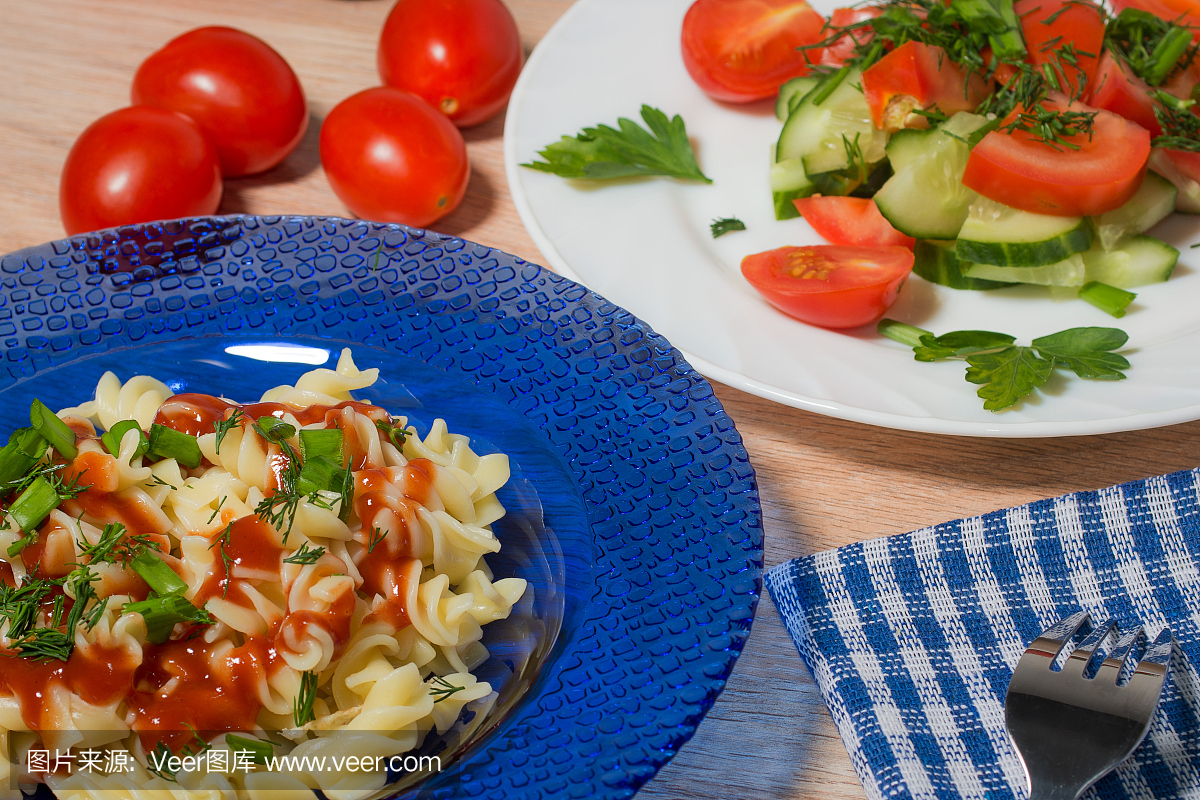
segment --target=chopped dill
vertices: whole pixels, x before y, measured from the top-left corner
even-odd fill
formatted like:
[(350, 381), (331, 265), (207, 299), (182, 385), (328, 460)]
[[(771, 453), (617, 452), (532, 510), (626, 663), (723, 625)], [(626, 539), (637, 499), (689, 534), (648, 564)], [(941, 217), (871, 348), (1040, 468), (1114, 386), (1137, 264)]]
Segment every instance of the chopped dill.
[(301, 544), (301, 548), (288, 557), (283, 559), (283, 563), (288, 563), (302, 565), (309, 565), (315, 563), (325, 554), (325, 548), (321, 547), (310, 548), (308, 542)]
[(736, 231), (746, 230), (746, 224), (735, 217), (729, 217), (727, 218), (716, 218), (710, 223), (710, 227), (712, 238), (717, 238), (729, 232)]

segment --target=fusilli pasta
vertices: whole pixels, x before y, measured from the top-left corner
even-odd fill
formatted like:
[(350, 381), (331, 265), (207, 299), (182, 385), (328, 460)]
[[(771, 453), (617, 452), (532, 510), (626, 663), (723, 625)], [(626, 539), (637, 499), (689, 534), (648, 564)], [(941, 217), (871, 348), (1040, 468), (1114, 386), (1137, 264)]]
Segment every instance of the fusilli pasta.
[[(504, 454), (478, 455), (439, 418), (422, 439), (406, 420), (350, 396), (375, 382), (378, 370), (359, 370), (346, 349), (334, 369), (316, 369), (244, 406), (211, 395), (175, 394), (157, 379), (139, 375), (125, 382), (105, 372), (91, 401), (59, 412), (55, 426), (27, 430), (24, 471), (0, 489), (0, 659), (0, 746), (31, 761), (0, 761), (9, 798), (16, 784), (47, 783), (60, 798), (143, 799), (153, 789), (184, 799), (311, 795), (316, 789), (337, 800), (363, 797), (383, 786), (387, 769), (316, 769), (316, 758), (354, 758), (378, 766), (456, 724), (464, 707), (494, 701), (493, 689), (470, 672), (487, 658), (481, 626), (507, 617), (527, 586), (519, 577), (494, 580), (483, 558), (501, 548), (490, 526), (505, 513), (495, 494), (510, 477)], [(132, 754), (123, 772), (34, 769), (32, 754), (40, 748), (68, 753)], [(243, 768), (218, 773), (199, 764), (241, 759)], [(295, 756), (290, 768), (246, 762), (252, 753), (259, 761)], [(45, 512), (30, 513), (28, 498), (50, 499)]]

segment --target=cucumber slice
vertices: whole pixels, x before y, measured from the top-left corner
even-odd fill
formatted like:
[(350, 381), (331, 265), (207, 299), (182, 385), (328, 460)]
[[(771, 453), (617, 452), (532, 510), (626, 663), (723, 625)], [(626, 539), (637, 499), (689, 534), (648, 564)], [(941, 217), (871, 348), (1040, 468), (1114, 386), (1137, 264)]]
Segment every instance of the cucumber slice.
[(1055, 264), (1029, 267), (1009, 267), (977, 263), (968, 264), (963, 271), (967, 277), (1010, 283), (1020, 283), (1053, 286), (1080, 286), (1087, 280), (1085, 264), (1082, 255), (1077, 253)]
[(1176, 201), (1175, 210), (1185, 213), (1200, 214), (1200, 183), (1182, 174), (1166, 154), (1160, 148), (1153, 148), (1149, 161), (1149, 168), (1174, 184), (1178, 190)]
[(1008, 207), (980, 196), (970, 206), (969, 213), (958, 234), (956, 253), (960, 260), (1006, 267), (1033, 267), (1058, 264), (1074, 254), (1088, 249), (1092, 242), (1093, 230), (1089, 220), (1081, 217), (1061, 217), (1035, 214)]
[(1112, 250), (1127, 237), (1145, 232), (1170, 214), (1175, 208), (1178, 190), (1170, 181), (1148, 170), (1141, 186), (1132, 198), (1119, 208), (1093, 218), (1097, 239), (1104, 250)]
[(1096, 281), (1124, 289), (1165, 281), (1169, 278), (1178, 260), (1179, 250), (1152, 236), (1138, 235), (1128, 239), (1116, 248), (1108, 251), (1098, 248), (1094, 248), (1082, 254), (1086, 269), (1086, 281)]
[(801, 159), (789, 159), (773, 164), (770, 171), (770, 183), (772, 190), (776, 219), (783, 220), (800, 216), (791, 201), (796, 198), (807, 197), (816, 191), (815, 185), (807, 177)]
[(925, 129), (902, 129), (890, 137), (885, 148), (888, 159), (891, 163), (894, 171), (899, 172), (913, 163), (930, 146), (929, 139), (937, 133), (937, 128), (927, 128)]
[(922, 146), (919, 153), (906, 153), (909, 146), (916, 148), (918, 138), (910, 135), (900, 145), (899, 164), (892, 162), (896, 173), (874, 196), (881, 212), (895, 228), (916, 239), (955, 239), (967, 216), (970, 205), (977, 195), (962, 185), (961, 178), (969, 153), (965, 135), (989, 122), (986, 118), (965, 112), (957, 114), (932, 133), (922, 133), (919, 141)]
[(847, 143), (853, 144), (856, 139), (866, 163), (871, 164), (883, 160), (887, 134), (874, 128), (864, 95), (858, 87), (861, 77), (861, 71), (852, 70), (847, 73), (834, 73), (805, 95), (788, 117), (780, 134), (776, 149), (776, 161), (795, 158), (805, 159), (808, 174), (838, 171), (850, 166)]
[(778, 120), (784, 122), (792, 111), (809, 91), (813, 89), (820, 81), (820, 76), (801, 76), (790, 80), (781, 85), (779, 91), (775, 107), (775, 113)]
[(968, 277), (963, 274), (962, 266), (970, 266), (958, 261), (955, 255), (953, 241), (918, 240), (914, 247), (914, 261), (913, 272), (928, 281), (954, 289), (969, 290), (986, 290), (1004, 287), (1007, 283)]

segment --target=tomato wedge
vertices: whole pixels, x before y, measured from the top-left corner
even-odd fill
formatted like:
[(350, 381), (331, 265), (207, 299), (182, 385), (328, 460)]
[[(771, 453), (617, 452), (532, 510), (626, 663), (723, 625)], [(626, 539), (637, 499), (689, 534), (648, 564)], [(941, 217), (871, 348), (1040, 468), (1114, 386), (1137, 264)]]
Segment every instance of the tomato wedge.
[(814, 195), (810, 197), (794, 199), (793, 203), (801, 215), (818, 234), (832, 244), (863, 247), (874, 246), (900, 246), (912, 248), (916, 240), (896, 230), (883, 216), (872, 199), (851, 197)]
[(1090, 103), (1093, 107), (1106, 110), (1139, 124), (1154, 136), (1161, 134), (1161, 128), (1154, 114), (1154, 104), (1149, 86), (1140, 78), (1128, 72), (1125, 67), (1107, 50), (1100, 59)]
[[(992, 131), (971, 151), (962, 179), (964, 185), (984, 196), (1008, 206), (1035, 213), (1062, 216), (1096, 215), (1119, 207), (1135, 193), (1142, 181), (1150, 151), (1150, 134), (1146, 129), (1111, 112), (1100, 110), (1095, 115), (1092, 136), (1077, 135), (1071, 139), (1077, 150), (1061, 145), (1056, 148), (1029, 133)], [(1042, 105), (1048, 110), (1068, 110), (1065, 104), (1047, 100)], [(1079, 103), (1071, 103), (1069, 111), (1094, 110)], [(1006, 124), (1015, 118), (1019, 108), (1005, 120)]]
[(1179, 171), (1187, 178), (1193, 181), (1200, 182), (1200, 153), (1188, 151), (1165, 149), (1163, 151)]
[(941, 48), (909, 40), (866, 70), (862, 76), (862, 87), (876, 127), (893, 133), (904, 127), (924, 127), (925, 123), (915, 126), (909, 118), (913, 109), (927, 109), (936, 105), (943, 114), (951, 115), (957, 112), (974, 110), (987, 94), (987, 85), (981, 76), (973, 74), (968, 76), (961, 67), (950, 60)]
[[(841, 67), (854, 53), (857, 45), (869, 42), (874, 36), (870, 28), (863, 27), (844, 34), (822, 51), (818, 62), (823, 65)], [(859, 22), (877, 17), (883, 12), (882, 7), (843, 8), (835, 9), (830, 16), (829, 27), (833, 29), (844, 28)]]
[(1127, 7), (1141, 9), (1181, 26), (1191, 28), (1195, 30), (1194, 38), (1200, 38), (1200, 4), (1192, 0), (1112, 0), (1114, 12), (1118, 14)]
[[(1020, 20), (1030, 63), (1039, 69), (1048, 64), (1060, 82), (1062, 92), (1074, 94), (1082, 81), (1084, 90), (1094, 85), (1099, 57), (1104, 43), (1105, 25), (1103, 13), (1099, 7), (1085, 0), (1015, 0), (1014, 11)], [(1074, 48), (1075, 64), (1062, 57), (1061, 52), (1068, 44)]]
[(689, 74), (702, 90), (715, 99), (734, 102), (747, 102), (774, 96), (784, 81), (809, 73), (810, 59), (816, 63), (817, 53), (806, 59), (806, 51), (796, 49), (822, 41), (825, 20), (803, 0), (697, 0), (686, 13), (682, 28), (682, 51), (684, 64)]
[(807, 323), (828, 328), (847, 328), (865, 325), (878, 320), (895, 301), (904, 279), (910, 274), (914, 261), (913, 252), (903, 247), (856, 247), (824, 245), (801, 247), (785, 247), (748, 256), (742, 260), (741, 269), (745, 278), (771, 304), (788, 315)]

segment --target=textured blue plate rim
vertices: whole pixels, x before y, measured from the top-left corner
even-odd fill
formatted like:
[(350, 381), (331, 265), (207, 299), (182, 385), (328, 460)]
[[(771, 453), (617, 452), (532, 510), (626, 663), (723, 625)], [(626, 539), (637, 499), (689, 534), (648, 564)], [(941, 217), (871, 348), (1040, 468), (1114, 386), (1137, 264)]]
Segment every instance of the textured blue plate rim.
[[(709, 464), (728, 462), (728, 470), (696, 481), (729, 500), (721, 507), (693, 496), (684, 514), (713, 511), (679, 541), (657, 542), (668, 550), (654, 566), (669, 571), (701, 549), (721, 545), (711, 561), (722, 580), (695, 606), (670, 598), (670, 602), (709, 621), (685, 629), (679, 656), (656, 641), (628, 636), (623, 677), (670, 698), (643, 713), (631, 697), (624, 714), (605, 709), (600, 723), (556, 717), (554, 711), (582, 707), (579, 690), (556, 679), (572, 669), (590, 679), (579, 635), (556, 642), (553, 670), (543, 671), (525, 697), (485, 740), (419, 789), (420, 796), (449, 797), (465, 790), (476, 796), (629, 797), (685, 744), (722, 689), (747, 638), (761, 591), (762, 523), (754, 474), (737, 431), (706, 380), (646, 324), (582, 286), (522, 259), (460, 238), (402, 226), (329, 217), (232, 215), (140, 224), (71, 237), (0, 256), (0, 342), (4, 347), (0, 389), (34, 378), (41, 369), (115, 347), (203, 336), (216, 327), (252, 327), (259, 336), (314, 335), (291, 320), (271, 319), (274, 303), (330, 313), (349, 314), (342, 332), (427, 362), (439, 352), (428, 345), (452, 332), (427, 323), (459, 312), (489, 314), (532, 341), (561, 322), (537, 314), (553, 306), (579, 321), (596, 319), (609, 340), (567, 351), (566, 363), (582, 374), (621, 365), (642, 376), (629, 386), (652, 409), (662, 406), (677, 412), (663, 430), (688, 433), (680, 420), (704, 411), (714, 424), (668, 442), (670, 463), (717, 454)], [(609, 558), (605, 587), (597, 584), (589, 612), (607, 611), (579, 632), (599, 642), (617, 614), (605, 595), (639, 604), (644, 618), (663, 618), (663, 592), (652, 592), (653, 574)], [(599, 518), (604, 490), (598, 471), (571, 460), (592, 487), (578, 487), (592, 527), (594, 552), (625, 523), (654, 530), (667, 522), (636, 522), (644, 507)], [(274, 253), (275, 239), (243, 250), (237, 243), (280, 230), (351, 254), (329, 268), (312, 266), (332, 255), (325, 251), (306, 262)], [(394, 272), (391, 304), (423, 324), (416, 335), (383, 335), (377, 327), (354, 325), (388, 297), (376, 286), (387, 271)], [(478, 363), (457, 378), (501, 394), (503, 373), (482, 377)], [(554, 412), (553, 424), (541, 427), (548, 444), (561, 447), (571, 414)], [(522, 363), (526, 375), (548, 376), (554, 364), (532, 369)], [(678, 491), (672, 482), (666, 493), (676, 503)], [(620, 670), (614, 656), (600, 665)], [(663, 658), (676, 666), (665, 672)]]

